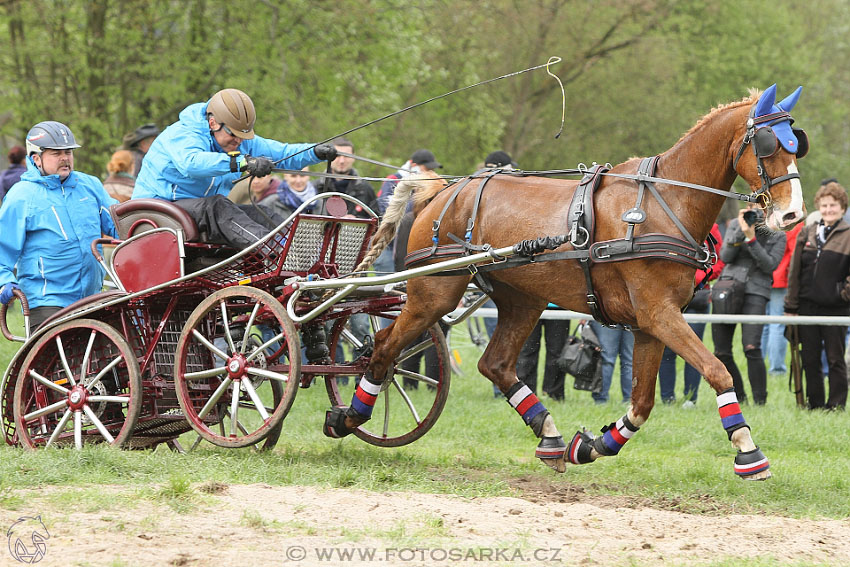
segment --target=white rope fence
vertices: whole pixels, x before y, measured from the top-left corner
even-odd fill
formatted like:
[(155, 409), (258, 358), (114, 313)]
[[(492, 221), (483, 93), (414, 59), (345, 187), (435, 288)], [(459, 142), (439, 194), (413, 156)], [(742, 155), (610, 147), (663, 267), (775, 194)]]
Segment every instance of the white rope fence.
[[(743, 323), (766, 324), (805, 325), (827, 325), (850, 326), (850, 316), (780, 316), (758, 315), (697, 314), (685, 313), (683, 318), (689, 323)], [(539, 318), (562, 320), (566, 319), (589, 320), (593, 319), (592, 315), (566, 310), (546, 309)], [(475, 311), (473, 316), (497, 318), (499, 310), (492, 308), (480, 308)], [(467, 309), (457, 309), (447, 316), (453, 319), (465, 313)]]

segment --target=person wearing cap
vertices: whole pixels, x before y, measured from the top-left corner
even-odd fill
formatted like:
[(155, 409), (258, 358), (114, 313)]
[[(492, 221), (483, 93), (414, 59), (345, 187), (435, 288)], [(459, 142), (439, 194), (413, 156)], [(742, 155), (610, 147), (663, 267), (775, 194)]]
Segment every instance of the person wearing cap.
[[(318, 193), (333, 192), (340, 192), (355, 198), (377, 213), (377, 198), (373, 187), (370, 182), (364, 179), (355, 179), (323, 178), (316, 183)], [(355, 159), (344, 155), (338, 155), (330, 164), (332, 173), (356, 178), (360, 175), (353, 166)], [(354, 145), (348, 138), (336, 138), (331, 143), (337, 151), (346, 154), (354, 154)], [(372, 218), (360, 205), (347, 201), (348, 213), (354, 216), (362, 218)]]
[[(377, 211), (380, 216), (384, 214), (399, 181), (406, 176), (417, 177), (419, 173), (426, 177), (436, 175), (434, 170), (442, 167), (432, 152), (426, 149), (421, 149), (414, 152), (406, 163), (396, 172), (386, 177), (377, 194)], [(393, 253), (394, 241), (392, 241), (374, 263), (373, 268), (377, 273), (392, 273), (394, 269)]]
[[(228, 88), (218, 92), (207, 101), (190, 105), (180, 113), (178, 122), (167, 127), (154, 141), (145, 157), (134, 189), (133, 198), (154, 198), (172, 201), (187, 212), (210, 241), (242, 249), (258, 241), (283, 220), (270, 211), (262, 212), (254, 205), (237, 205), (226, 198), (236, 180), (244, 173), (257, 177), (266, 177), (276, 167), (293, 170), (336, 157), (336, 150), (330, 145), (288, 144), (254, 135), (254, 127), (256, 116), (253, 103), (248, 95), (238, 89)], [(267, 215), (277, 224), (269, 223)]]
[(389, 203), (394, 193), (397, 183), (406, 175), (411, 175), (407, 172), (420, 173), (429, 173), (443, 166), (436, 159), (435, 155), (429, 150), (425, 149), (421, 149), (414, 152), (406, 163), (395, 173), (389, 175), (383, 183), (378, 193), (378, 211), (380, 215), (384, 214)]
[(80, 147), (70, 129), (61, 122), (47, 121), (34, 125), (26, 137), (26, 171), (0, 207), (0, 301), (8, 305), (15, 289), (23, 290), (31, 309), (30, 324), (33, 330), (51, 315), (74, 302), (99, 291), (102, 286), (103, 274), (91, 251), (91, 242), (105, 234), (117, 238), (117, 232), (108, 211), (109, 207), (117, 202), (107, 194), (98, 178), (74, 170), (73, 150)]
[(133, 177), (138, 176), (145, 153), (146, 154), (154, 140), (160, 133), (159, 128), (153, 123), (149, 123), (138, 127), (132, 132), (124, 136), (122, 140), (122, 149), (132, 152), (134, 163), (134, 167), (132, 173)]
[(490, 153), (485, 159), (485, 167), (490, 168), (497, 168), (507, 170), (513, 170), (519, 166), (514, 162), (509, 154), (502, 150), (498, 150)]

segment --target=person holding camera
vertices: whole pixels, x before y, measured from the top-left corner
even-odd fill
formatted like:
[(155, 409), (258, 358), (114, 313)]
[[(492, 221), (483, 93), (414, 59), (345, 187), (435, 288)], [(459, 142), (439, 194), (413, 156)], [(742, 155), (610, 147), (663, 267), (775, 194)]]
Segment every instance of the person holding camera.
[[(725, 266), (712, 291), (713, 313), (764, 315), (772, 288), (772, 275), (782, 259), (785, 246), (784, 234), (770, 231), (763, 226), (764, 212), (751, 203), (748, 208), (740, 210), (737, 218), (731, 220), (727, 229), (720, 254)], [(766, 368), (761, 349), (762, 324), (742, 323), (741, 337), (754, 404), (765, 405), (767, 397), (767, 383)], [(733, 384), (740, 402), (746, 402), (747, 398), (742, 377), (732, 354), (732, 342), (736, 323), (712, 323), (712, 336), (715, 348), (715, 355), (725, 366), (733, 378)]]
[[(787, 293), (784, 307), (787, 315), (848, 316), (850, 312), (850, 226), (843, 218), (848, 205), (848, 197), (844, 188), (834, 180), (830, 180), (817, 191), (814, 201), (822, 220), (803, 228), (799, 233), (790, 266)], [(805, 375), (808, 409), (844, 410), (846, 402), (848, 387), (844, 349), (847, 327), (834, 325), (801, 325), (797, 328), (802, 349), (802, 364)], [(829, 394), (826, 399), (821, 361), (822, 350), (827, 354)]]

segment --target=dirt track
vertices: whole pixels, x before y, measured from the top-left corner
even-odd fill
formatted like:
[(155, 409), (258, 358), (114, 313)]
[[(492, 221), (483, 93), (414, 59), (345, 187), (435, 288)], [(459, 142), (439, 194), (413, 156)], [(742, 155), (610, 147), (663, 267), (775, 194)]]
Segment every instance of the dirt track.
[[(47, 552), (39, 565), (193, 566), (248, 565), (406, 565), (704, 565), (724, 560), (771, 559), (770, 564), (850, 565), (850, 521), (814, 521), (772, 517), (712, 514), (697, 515), (640, 506), (637, 502), (615, 497), (586, 496), (581, 490), (557, 489), (520, 480), (517, 487), (523, 498), (507, 497), (472, 499), (422, 493), (384, 493), (311, 487), (250, 485), (198, 487), (198, 495), (179, 511), (160, 500), (136, 497), (134, 490), (117, 487), (104, 488), (115, 495), (116, 505), (103, 510), (70, 511), (80, 507), (58, 497), (56, 489), (27, 493), (26, 505), (14, 512), (0, 510), (2, 533), (19, 517), (40, 514), (51, 536), (46, 543)], [(3, 548), (0, 565), (18, 565)]]

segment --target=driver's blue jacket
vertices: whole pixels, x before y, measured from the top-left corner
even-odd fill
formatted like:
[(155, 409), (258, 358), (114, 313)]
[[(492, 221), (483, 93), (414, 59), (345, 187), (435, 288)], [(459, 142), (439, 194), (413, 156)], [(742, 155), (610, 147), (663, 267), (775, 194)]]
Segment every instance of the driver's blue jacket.
[[(179, 114), (179, 121), (166, 128), (155, 140), (143, 160), (141, 169), (135, 183), (133, 198), (157, 198), (171, 201), (189, 198), (211, 197), (218, 194), (227, 195), (233, 187), (233, 182), (243, 174), (231, 171), (231, 159), (218, 144), (211, 133), (206, 115), (207, 103), (195, 103), (186, 108)], [(274, 161), (283, 160), (276, 166), (283, 169), (298, 169), (320, 162), (309, 144), (287, 144), (256, 136), (252, 139), (243, 141), (238, 148), (242, 155), (262, 156)]]
[(0, 287), (8, 283), (17, 283), (25, 294), (31, 308), (46, 306), (66, 307), (75, 301), (100, 291), (104, 274), (91, 252), (91, 242), (105, 234), (117, 238), (117, 232), (108, 210), (109, 206), (118, 202), (108, 195), (97, 178), (74, 170), (62, 183), (57, 174), (43, 176), (33, 163), (31, 158), (27, 158), (27, 170), (5, 197), (0, 208)]

